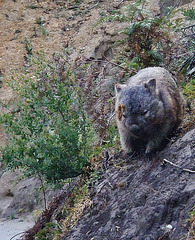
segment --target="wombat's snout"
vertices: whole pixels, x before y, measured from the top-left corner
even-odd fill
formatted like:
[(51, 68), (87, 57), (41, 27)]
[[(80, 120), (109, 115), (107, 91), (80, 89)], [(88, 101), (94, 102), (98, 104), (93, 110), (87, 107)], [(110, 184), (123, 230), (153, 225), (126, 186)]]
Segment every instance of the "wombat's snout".
[(130, 127), (130, 132), (134, 134), (135, 136), (139, 136), (141, 132), (140, 130), (142, 129), (138, 128), (140, 127), (134, 124)]

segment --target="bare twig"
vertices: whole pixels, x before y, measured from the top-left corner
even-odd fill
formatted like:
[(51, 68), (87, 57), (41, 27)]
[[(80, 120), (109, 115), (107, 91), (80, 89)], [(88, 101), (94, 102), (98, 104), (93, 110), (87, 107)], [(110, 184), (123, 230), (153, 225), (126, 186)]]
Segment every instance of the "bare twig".
[(105, 78), (104, 72), (106, 68), (109, 63), (107, 62), (102, 69), (101, 74), (103, 79), (104, 78)]
[(117, 8), (119, 8), (121, 4), (122, 4), (124, 0), (121, 0), (119, 4), (118, 3)]
[(61, 111), (59, 111), (61, 116), (62, 116), (64, 122), (66, 122), (66, 120), (63, 112)]
[(104, 175), (106, 180), (108, 184), (111, 188), (112, 189), (114, 189), (114, 187), (109, 180), (109, 177), (107, 171), (107, 165), (108, 161), (110, 161), (113, 157), (112, 155), (110, 158), (107, 150), (104, 154), (103, 166), (105, 170)]
[(178, 0), (173, 7), (176, 8), (178, 8), (181, 2), (181, 0)]
[(115, 115), (115, 111), (111, 116), (108, 121), (107, 126), (109, 126), (112, 119)]
[(96, 3), (96, 4), (87, 9), (88, 11), (97, 6), (98, 6), (98, 5), (100, 2), (100, 0)]
[(181, 57), (186, 55), (189, 54), (194, 54), (195, 52), (191, 51), (189, 51), (182, 54), (176, 56), (178, 57)]
[(44, 183), (42, 178), (40, 175), (38, 176), (41, 183), (41, 189), (43, 194), (44, 206), (46, 212), (47, 209), (47, 204), (46, 197), (46, 193)]
[(19, 233), (18, 233), (11, 237), (10, 240), (14, 239), (16, 236), (20, 235), (25, 233), (26, 232), (21, 232)]
[(138, 71), (134, 70), (129, 71), (129, 69), (122, 66), (116, 63), (111, 61), (104, 56), (104, 54), (102, 54), (102, 57), (106, 59), (105, 60), (111, 64), (121, 68), (127, 72), (131, 73), (130, 74), (134, 71), (136, 72)]
[[(111, 61), (106, 57), (105, 56), (103, 53), (102, 56), (105, 60), (101, 59), (95, 59), (85, 58), (83, 62), (80, 63), (83, 64), (89, 62), (96, 62), (109, 63), (122, 69), (131, 74), (133, 72), (137, 73), (137, 70), (135, 69), (129, 70), (129, 69), (122, 66), (116, 63)], [(77, 61), (80, 60), (81, 60), (81, 58), (77, 58), (79, 59), (76, 59), (75, 63), (78, 67)]]
[(195, 171), (193, 171), (195, 170), (185, 169), (170, 161), (166, 159), (163, 159), (163, 161), (168, 163), (171, 164), (171, 165), (176, 167), (184, 171), (192, 173), (195, 173)]

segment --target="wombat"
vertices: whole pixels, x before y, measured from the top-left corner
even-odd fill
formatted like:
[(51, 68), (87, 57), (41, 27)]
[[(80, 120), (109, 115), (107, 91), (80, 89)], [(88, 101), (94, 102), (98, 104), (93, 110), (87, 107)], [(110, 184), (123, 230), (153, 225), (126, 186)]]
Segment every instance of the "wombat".
[(159, 67), (148, 67), (140, 71), (128, 80), (126, 84), (116, 84), (115, 88), (116, 92), (116, 103), (115, 107), (117, 126), (119, 131), (122, 148), (126, 153), (132, 153), (144, 149), (146, 155), (149, 157), (158, 151), (163, 149), (167, 143), (168, 138), (179, 125), (183, 119), (185, 102), (183, 97), (172, 76), (166, 69)]

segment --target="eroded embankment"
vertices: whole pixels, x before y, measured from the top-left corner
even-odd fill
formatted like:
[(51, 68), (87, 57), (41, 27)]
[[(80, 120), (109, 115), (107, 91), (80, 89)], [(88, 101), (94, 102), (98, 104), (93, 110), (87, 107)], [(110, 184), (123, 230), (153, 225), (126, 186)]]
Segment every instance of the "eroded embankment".
[[(68, 235), (60, 239), (78, 240), (82, 239), (107, 240), (127, 240), (132, 239), (136, 240), (169, 239), (176, 240), (186, 239), (189, 231), (189, 222), (185, 221), (189, 218), (189, 212), (192, 210), (195, 203), (195, 173), (183, 169), (188, 169), (195, 170), (195, 151), (194, 146), (195, 130), (192, 130), (184, 136), (162, 152), (160, 152), (152, 162), (147, 161), (143, 158), (138, 158), (130, 160), (119, 157), (108, 162), (107, 166), (102, 175), (102, 179), (97, 186), (92, 189), (91, 196), (93, 203), (92, 207), (80, 220)], [(176, 167), (168, 163), (163, 164), (163, 159), (169, 160), (182, 168)]]

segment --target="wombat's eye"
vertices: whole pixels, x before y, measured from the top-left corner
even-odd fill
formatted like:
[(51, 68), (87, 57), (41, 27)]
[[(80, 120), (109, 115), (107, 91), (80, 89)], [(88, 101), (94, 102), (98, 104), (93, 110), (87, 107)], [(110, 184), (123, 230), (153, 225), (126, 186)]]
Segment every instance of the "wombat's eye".
[(144, 109), (143, 114), (146, 115), (148, 111), (146, 109), (145, 111)]

